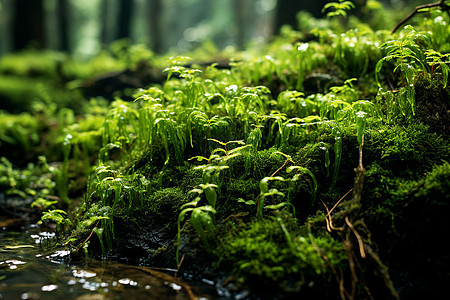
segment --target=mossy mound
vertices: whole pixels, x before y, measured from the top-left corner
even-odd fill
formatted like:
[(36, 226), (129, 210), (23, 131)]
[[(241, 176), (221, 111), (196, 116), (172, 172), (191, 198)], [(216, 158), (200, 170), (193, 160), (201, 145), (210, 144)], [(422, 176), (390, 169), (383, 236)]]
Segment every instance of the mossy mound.
[[(341, 130), (342, 154), (336, 181), (333, 185), (336, 140), (331, 129), (326, 127), (317, 132), (317, 141), (315, 145), (308, 144), (298, 149), (291, 147), (295, 152), (282, 153), (275, 148), (263, 149), (250, 154), (251, 161), (247, 162), (243, 154), (231, 160), (220, 182), (214, 216), (215, 229), (201, 237), (191, 222), (181, 223), (180, 241), (176, 240), (180, 208), (196, 197), (194, 191), (204, 181), (204, 175), (195, 159), (182, 166), (173, 163), (161, 173), (152, 171), (156, 167), (145, 154), (131, 168), (135, 180), (126, 183), (134, 189), (141, 190), (141, 194), (128, 191), (114, 206), (114, 248), (104, 253), (111, 259), (152, 266), (176, 266), (177, 243), (183, 260), (181, 270), (187, 274), (221, 280), (228, 274), (232, 276), (226, 283), (230, 291), (246, 289), (256, 295), (277, 291), (287, 297), (291, 295), (324, 296), (323, 289), (331, 284), (336, 285), (336, 271), (349, 276), (348, 253), (339, 234), (327, 231), (323, 206), (330, 208), (353, 186), (355, 176), (354, 169), (358, 159), (358, 145), (354, 126)], [(426, 125), (412, 124), (407, 127), (401, 125), (367, 128), (363, 150), (363, 160), (366, 171), (361, 206), (361, 217), (366, 227), (367, 241), (389, 267), (395, 284), (403, 285), (406, 280), (421, 278), (418, 272), (407, 271), (402, 267), (413, 260), (422, 265), (430, 256), (446, 260), (445, 255), (422, 247), (421, 242), (438, 237), (430, 233), (436, 225), (431, 216), (441, 214), (447, 204), (449, 165), (443, 162), (448, 154), (448, 141), (429, 131)], [(266, 197), (264, 205), (263, 218), (259, 218), (257, 206), (261, 196), (260, 181), (264, 174), (290, 178), (286, 168), (294, 162), (312, 171), (319, 184), (315, 194), (312, 179), (306, 174), (301, 175), (302, 181), (294, 186), (281, 180), (271, 182), (269, 186), (288, 197), (288, 201), (281, 196)], [(366, 262), (361, 276), (372, 282), (367, 286), (384, 297), (392, 297), (381, 276), (377, 274), (380, 268), (374, 263)], [(334, 226), (341, 225), (348, 214), (349, 196), (333, 212)], [(326, 299), (333, 299), (339, 293), (337, 288), (327, 293)], [(423, 250), (406, 256), (407, 246)], [(420, 212), (424, 212), (424, 222), (411, 224), (411, 220), (418, 220)], [(272, 290), (262, 291), (258, 288), (262, 283)], [(142, 180), (148, 181), (147, 190), (142, 190)], [(207, 199), (201, 199), (197, 205), (207, 205)], [(445, 270), (434, 265), (442, 276)], [(110, 201), (114, 201), (115, 193), (110, 193)]]
[[(43, 168), (36, 171), (48, 177), (43, 186), (33, 187), (30, 172), (23, 176), (4, 158), (0, 181), (6, 198), (14, 193), (35, 198), (33, 203), (47, 209), (42, 219), (55, 221), (62, 243), (75, 253), (141, 265), (176, 269), (181, 277), (191, 280), (211, 280), (220, 293), (228, 296), (283, 299), (297, 297), (328, 299), (394, 299), (437, 294), (449, 279), (446, 269), (448, 257), (440, 243), (449, 198), (448, 81), (448, 54), (437, 52), (447, 48), (447, 15), (430, 8), (428, 18), (395, 34), (374, 30), (355, 19), (336, 18), (332, 12), (325, 21), (302, 17), (316, 38), (306, 41), (302, 33), (286, 27), (271, 43), (228, 54), (226, 68), (213, 64), (196, 63), (185, 57), (173, 57), (135, 56), (124, 47), (116, 56), (100, 55), (86, 68), (69, 61), (48, 60), (49, 69), (28, 70), (21, 63), (14, 72), (7, 65), (3, 69), (8, 76), (30, 73), (28, 79), (41, 86), (50, 78), (62, 76), (53, 85), (35, 92), (40, 100), (28, 102), (24, 95), (33, 91), (35, 86), (15, 83), (21, 92), (11, 91), (8, 83), (0, 87), (0, 96), (17, 97), (32, 112), (15, 117), (5, 113), (0, 124), (0, 150), (18, 149), (11, 158), (42, 162)], [(111, 89), (103, 99), (84, 100), (76, 109), (61, 108), (72, 97), (79, 97), (85, 81), (95, 71), (118, 71), (97, 82), (101, 88)], [(139, 76), (139, 63), (165, 70), (167, 77), (132, 91), (117, 83), (115, 75)], [(200, 48), (197, 53), (198, 62), (208, 61)], [(110, 98), (115, 95), (131, 97), (134, 101)], [(84, 195), (82, 204), (70, 200)]]

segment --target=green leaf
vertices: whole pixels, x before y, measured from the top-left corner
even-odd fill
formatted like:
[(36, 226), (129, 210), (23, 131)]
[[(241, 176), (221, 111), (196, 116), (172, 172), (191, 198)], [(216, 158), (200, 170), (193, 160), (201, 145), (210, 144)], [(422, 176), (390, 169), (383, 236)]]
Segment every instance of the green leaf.
[[(286, 170), (287, 173), (289, 173), (293, 171), (294, 170), (302, 172), (307, 174), (312, 178), (314, 186), (313, 195), (313, 203), (315, 202), (318, 185), (317, 180), (313, 173), (308, 169), (300, 166), (289, 166)], [(295, 182), (296, 178), (295, 175), (293, 179)]]
[(357, 136), (357, 140), (360, 147), (362, 147), (364, 130), (366, 125), (366, 117), (367, 113), (363, 111), (358, 111), (356, 114), (356, 122)]
[(273, 210), (278, 210), (283, 207), (289, 204), (286, 202), (281, 202), (281, 203), (273, 205), (269, 205), (265, 206), (265, 208)]
[(58, 200), (48, 200), (41, 197), (40, 197), (36, 199), (31, 205), (32, 208), (36, 207), (40, 209), (44, 209), (44, 210), (49, 208), (49, 207), (58, 203)]

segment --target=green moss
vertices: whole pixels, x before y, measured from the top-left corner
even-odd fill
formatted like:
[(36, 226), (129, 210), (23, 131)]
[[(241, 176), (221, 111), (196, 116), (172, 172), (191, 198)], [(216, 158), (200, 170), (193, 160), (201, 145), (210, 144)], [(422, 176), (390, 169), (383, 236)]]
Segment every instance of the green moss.
[(448, 140), (434, 133), (430, 133), (425, 125), (413, 123), (407, 126), (393, 126), (383, 127), (367, 131), (364, 150), (366, 165), (371, 163), (377, 161), (380, 166), (391, 171), (393, 175), (412, 179), (416, 179), (432, 168), (435, 164), (439, 163), (444, 159), (448, 158), (448, 153), (449, 145)]
[(323, 254), (328, 257), (330, 264), (338, 265), (345, 261), (345, 251), (340, 243), (327, 235), (313, 236), (306, 233), (301, 234), (295, 219), (279, 216), (245, 224), (228, 224), (228, 232), (220, 237), (219, 246), (215, 252), (219, 260), (219, 266), (229, 269), (237, 276), (241, 276), (252, 282), (258, 282), (260, 287), (265, 290), (263, 286), (272, 287), (276, 286), (281, 289), (290, 290), (298, 290), (311, 288), (311, 283), (315, 282), (319, 285), (332, 280), (332, 275), (318, 249), (320, 248)]
[(417, 197), (426, 197), (432, 199), (436, 204), (441, 203), (447, 205), (446, 201), (450, 199), (450, 162), (446, 162), (441, 165), (436, 167), (426, 176), (423, 188), (422, 188), (414, 195)]
[(185, 192), (179, 187), (174, 187), (170, 188), (166, 188), (160, 191), (156, 191), (145, 199), (144, 207), (139, 207), (136, 209), (143, 209), (147, 211), (147, 213), (159, 215), (160, 217), (175, 220), (178, 215), (178, 211), (179, 207), (187, 201)]
[(39, 141), (40, 135), (40, 123), (38, 119), (32, 115), (28, 113), (17, 114), (17, 115), (5, 113), (0, 111), (0, 153), (9, 153), (9, 159), (22, 161), (22, 160), (26, 159), (30, 160), (35, 156)]
[(438, 73), (437, 76), (435, 73), (433, 80), (430, 80), (424, 75), (417, 77), (414, 85), (416, 98), (416, 115), (418, 120), (423, 123), (429, 125), (430, 131), (447, 136), (448, 136), (448, 131), (450, 124), (450, 105), (447, 103), (450, 96), (450, 87), (448, 83), (446, 87), (444, 86), (445, 82), (442, 82), (442, 75)]

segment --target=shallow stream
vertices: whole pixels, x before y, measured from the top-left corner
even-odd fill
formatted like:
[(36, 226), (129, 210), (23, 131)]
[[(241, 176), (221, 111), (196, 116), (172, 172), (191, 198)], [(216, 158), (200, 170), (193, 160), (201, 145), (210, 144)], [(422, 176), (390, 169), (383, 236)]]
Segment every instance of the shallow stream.
[(86, 300), (109, 299), (194, 299), (213, 299), (218, 298), (203, 294), (199, 289), (182, 282), (166, 273), (146, 268), (130, 266), (111, 262), (102, 262), (91, 260), (72, 261), (67, 251), (48, 252), (54, 240), (54, 233), (43, 231), (36, 225), (23, 227), (19, 230), (12, 230), (5, 228), (0, 228), (0, 299), (73, 299)]

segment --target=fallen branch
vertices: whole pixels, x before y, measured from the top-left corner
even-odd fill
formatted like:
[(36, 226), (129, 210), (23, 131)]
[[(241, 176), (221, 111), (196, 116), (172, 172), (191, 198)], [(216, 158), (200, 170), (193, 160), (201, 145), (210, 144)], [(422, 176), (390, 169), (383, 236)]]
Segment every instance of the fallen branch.
[(410, 19), (417, 13), (421, 11), (419, 10), (436, 7), (440, 7), (443, 11), (446, 11), (450, 18), (450, 6), (445, 3), (445, 0), (441, 0), (436, 2), (428, 4), (421, 5), (416, 7), (414, 11), (413, 11), (405, 17), (405, 18), (398, 22), (396, 26), (392, 29), (391, 33), (393, 33), (397, 31), (400, 27)]

